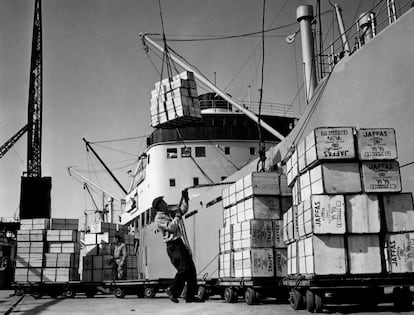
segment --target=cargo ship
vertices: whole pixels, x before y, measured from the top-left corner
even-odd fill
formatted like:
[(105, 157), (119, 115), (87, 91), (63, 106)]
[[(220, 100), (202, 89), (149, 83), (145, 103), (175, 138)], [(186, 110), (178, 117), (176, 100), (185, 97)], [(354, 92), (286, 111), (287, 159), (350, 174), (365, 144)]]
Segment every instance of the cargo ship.
[[(261, 116), (283, 135), (281, 140), (263, 130), (264, 138), (268, 146), (266, 154), (266, 169), (286, 173), (286, 162), (299, 142), (313, 130), (321, 126), (352, 126), (358, 128), (372, 128), (381, 127), (394, 128), (399, 145), (398, 154), (404, 191), (414, 191), (414, 171), (412, 165), (414, 128), (409, 119), (413, 114), (414, 94), (411, 87), (411, 80), (414, 66), (410, 59), (414, 51), (411, 30), (414, 25), (413, 11), (409, 2), (379, 1), (367, 12), (363, 12), (354, 24), (345, 29), (339, 6), (333, 6), (340, 35), (315, 54), (312, 28), (314, 17), (312, 7), (304, 6), (298, 8), (297, 15), (302, 41), (305, 95), (308, 106), (299, 118), (292, 114), (266, 115)], [(155, 214), (151, 208), (151, 201), (158, 196), (163, 196), (170, 206), (177, 204), (182, 189), (190, 189), (190, 210), (185, 222), (197, 269), (200, 277), (217, 278), (219, 230), (223, 223), (222, 191), (232, 183), (257, 169), (259, 161), (257, 145), (258, 141), (257, 124), (246, 117), (226, 99), (219, 97), (215, 92), (198, 96), (203, 120), (172, 128), (156, 128), (147, 139), (147, 148), (141, 155), (126, 197), (126, 207), (120, 218), (122, 224), (129, 225), (139, 240), (138, 261), (139, 277), (143, 279), (170, 278), (174, 273), (153, 220)], [(299, 31), (286, 39), (290, 41), (294, 40)]]

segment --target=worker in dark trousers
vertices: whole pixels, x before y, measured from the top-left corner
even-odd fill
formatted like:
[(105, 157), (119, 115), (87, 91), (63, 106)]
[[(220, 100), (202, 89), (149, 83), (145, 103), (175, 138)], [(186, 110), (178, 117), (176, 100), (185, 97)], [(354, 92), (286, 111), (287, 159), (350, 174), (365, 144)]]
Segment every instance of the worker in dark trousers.
[(171, 301), (177, 303), (179, 302), (178, 298), (181, 294), (187, 282), (187, 287), (186, 302), (203, 302), (197, 297), (195, 297), (197, 290), (197, 278), (196, 269), (189, 249), (184, 242), (182, 238), (182, 232), (180, 228), (182, 217), (188, 210), (188, 195), (187, 191), (183, 191), (181, 200), (179, 206), (174, 209), (170, 209), (162, 197), (158, 197), (153, 200), (152, 206), (157, 212), (155, 218), (155, 222), (157, 223), (158, 229), (163, 234), (163, 239), (167, 246), (167, 252), (171, 262), (177, 270), (176, 275), (171, 285), (166, 291)]

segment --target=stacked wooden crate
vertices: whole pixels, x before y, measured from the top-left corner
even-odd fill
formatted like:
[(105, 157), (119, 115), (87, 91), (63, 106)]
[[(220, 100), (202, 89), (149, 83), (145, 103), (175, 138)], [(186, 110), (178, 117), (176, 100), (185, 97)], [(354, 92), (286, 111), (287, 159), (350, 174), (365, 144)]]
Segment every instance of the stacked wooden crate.
[(286, 246), (281, 240), (282, 228), (281, 213), (283, 207), (290, 208), (291, 191), (286, 184), (286, 176), (275, 173), (254, 173), (249, 174), (223, 190), (223, 226), (220, 230), (220, 242), (219, 277), (251, 278), (256, 277), (281, 277), (286, 275)]
[(152, 126), (154, 127), (158, 126), (169, 127), (176, 126), (191, 121), (199, 120), (201, 116), (200, 104), (199, 103), (196, 83), (192, 72), (185, 71), (171, 78), (165, 79), (155, 84), (155, 89), (151, 91), (151, 105), (150, 109)]
[[(293, 206), (283, 214), (284, 224), (284, 239), (288, 247), (288, 274), (340, 275), (345, 274), (377, 274), (385, 271), (394, 272), (413, 272), (413, 251), (409, 245), (414, 231), (414, 213), (411, 193), (401, 193), (401, 181), (397, 157), (395, 130), (386, 128), (356, 130), (351, 127), (337, 127), (333, 128), (317, 128), (307, 137), (299, 143), (294, 154), (287, 163), (287, 178), (293, 192)], [(404, 258), (396, 257), (396, 247), (403, 248)]]
[(134, 236), (128, 234), (128, 229), (126, 226), (103, 222), (95, 222), (91, 223), (89, 232), (85, 234), (83, 242), (84, 244), (84, 249), (82, 252), (82, 281), (87, 282), (97, 282), (115, 280), (113, 257), (114, 246), (113, 241), (115, 235), (120, 235), (125, 244), (127, 253), (127, 259), (126, 263), (127, 269), (127, 279), (136, 279), (138, 275), (137, 270), (137, 261), (134, 248)]
[(45, 241), (46, 231), (49, 227), (50, 223), (49, 219), (22, 219), (20, 222), (20, 230), (17, 231), (17, 245), (16, 258), (15, 281), (18, 282), (41, 282), (43, 278), (42, 277), (45, 248)]
[(78, 231), (78, 219), (62, 219), (52, 218), (50, 221), (50, 229), (46, 231), (46, 249), (43, 273), (43, 281), (62, 282), (72, 281), (80, 279), (78, 268), (79, 268), (79, 259), (80, 247)]

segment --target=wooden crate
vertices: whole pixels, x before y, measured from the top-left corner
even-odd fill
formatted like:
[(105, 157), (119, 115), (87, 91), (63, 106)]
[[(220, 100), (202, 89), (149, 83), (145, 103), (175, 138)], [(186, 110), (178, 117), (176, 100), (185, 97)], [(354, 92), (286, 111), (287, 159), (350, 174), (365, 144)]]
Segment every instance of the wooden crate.
[(273, 247), (276, 248), (285, 248), (287, 247), (285, 243), (284, 242), (283, 230), (284, 230), (283, 224), (283, 220), (273, 220)]
[(273, 224), (272, 220), (249, 220), (233, 225), (233, 231), (232, 235), (233, 243), (233, 249), (236, 250), (244, 248), (268, 248), (273, 247)]
[(302, 202), (298, 207), (298, 230), (299, 238), (304, 238), (312, 234), (344, 234), (346, 230), (345, 223), (345, 204), (343, 195), (312, 195), (310, 198)]
[(387, 234), (387, 268), (390, 273), (410, 273), (414, 272), (414, 234), (412, 231), (411, 233), (391, 234)]
[(30, 265), (29, 260), (30, 262), (30, 253), (23, 253), (21, 254), (17, 253), (16, 256), (16, 268), (28, 268)]
[(245, 200), (245, 220), (256, 219), (281, 219), (282, 216), (280, 206), (280, 201), (278, 197), (268, 196), (254, 196)]
[(292, 185), (292, 204), (296, 206), (301, 202), (301, 196), (300, 185), (299, 180), (297, 180), (294, 183), (293, 187)]
[[(243, 183), (244, 199), (254, 195), (266, 195), (273, 196), (280, 195), (279, 178), (279, 174), (270, 172), (253, 172), (243, 177)], [(236, 188), (237, 191), (237, 185)]]
[(283, 196), (292, 196), (292, 188), (288, 186), (287, 177), (285, 174), (279, 174), (279, 183), (280, 195)]
[(345, 198), (346, 218), (347, 224), (347, 231), (350, 233), (379, 233), (381, 228), (380, 213), (380, 207), (378, 197), (377, 195), (369, 194), (358, 194), (354, 195), (346, 195)]
[(82, 273), (82, 281), (85, 282), (92, 282), (93, 280), (93, 271), (91, 270), (83, 270)]
[(364, 192), (371, 193), (385, 193), (400, 192), (402, 188), (401, 185), (401, 178), (399, 164), (397, 161), (366, 161), (362, 162), (362, 166), (361, 170), (362, 176), (363, 188)]
[(78, 268), (79, 264), (79, 255), (78, 255), (71, 253), (59, 253), (61, 254), (57, 254), (57, 267), (60, 268)]
[(234, 252), (234, 259), (235, 277), (273, 277), (275, 274), (274, 257), (274, 253), (272, 248), (255, 248), (253, 249), (248, 249), (236, 252)]
[(245, 215), (245, 203), (246, 202), (242, 201), (236, 204), (237, 216), (237, 221), (238, 223), (243, 222), (246, 220)]
[(306, 170), (306, 155), (305, 157), (306, 150), (305, 139), (302, 139), (298, 144), (296, 148), (298, 159), (298, 168), (300, 174)]
[(395, 130), (392, 128), (362, 128), (358, 130), (357, 137), (358, 154), (360, 160), (393, 160), (398, 158)]
[(285, 244), (289, 244), (293, 242), (299, 238), (298, 231), (298, 223), (297, 221), (298, 217), (297, 210), (297, 206), (292, 206), (288, 211), (283, 214), (283, 240)]
[(344, 245), (344, 236), (334, 235), (314, 235), (298, 241), (298, 273), (302, 274), (321, 275), (342, 275), (346, 273), (346, 253)]
[(357, 193), (361, 192), (362, 189), (361, 184), (360, 172), (358, 163), (323, 163), (317, 166), (316, 166), (310, 170), (311, 192), (313, 194), (334, 194)]
[(356, 158), (354, 135), (354, 127), (321, 127), (319, 128), (315, 128), (305, 139), (306, 163), (306, 167), (310, 167), (318, 161), (331, 160), (339, 160), (352, 159)]
[(78, 235), (76, 230), (48, 230), (46, 236), (46, 241), (50, 241), (69, 242), (74, 242), (78, 241)]
[(283, 277), (287, 276), (288, 263), (287, 254), (287, 249), (285, 248), (277, 248), (275, 249), (274, 249), (275, 269), (275, 276), (278, 277)]
[(28, 282), (41, 282), (42, 280), (42, 270), (41, 266), (37, 268), (28, 268), (28, 272), (27, 279)]
[(51, 268), (56, 268), (57, 266), (57, 264), (58, 254), (54, 253), (46, 253), (45, 256), (45, 260), (44, 267)]
[(103, 256), (101, 255), (95, 255), (97, 256), (92, 256), (92, 268), (95, 269), (102, 269), (103, 267)]
[(56, 282), (56, 267), (52, 267), (54, 268), (42, 268), (42, 280), (45, 282)]
[(295, 150), (291, 156), (287, 161), (286, 165), (287, 173), (287, 182), (289, 186), (293, 186), (294, 182), (296, 179), (299, 173), (298, 164), (298, 160), (297, 151)]
[(298, 273), (298, 258), (297, 245), (297, 241), (294, 241), (287, 246), (287, 274), (289, 275), (293, 275)]
[(398, 194), (387, 194), (382, 196), (383, 200), (385, 219), (388, 232), (395, 232), (414, 231), (414, 211), (413, 198), (412, 193), (400, 193)]
[(222, 278), (233, 277), (234, 275), (234, 266), (232, 265), (234, 261), (233, 260), (232, 256), (235, 254), (231, 252), (226, 252), (228, 253), (223, 253), (219, 255), (219, 277)]
[(17, 233), (17, 242), (29, 242), (30, 240), (30, 230), (18, 230)]
[(93, 269), (93, 257), (95, 256), (83, 256), (82, 259), (83, 266), (83, 270), (89, 270)]
[(366, 234), (364, 235), (351, 235), (347, 236), (348, 246), (348, 261), (349, 269), (351, 274), (374, 274), (381, 273), (382, 269), (381, 262), (381, 252), (379, 240), (379, 235), (370, 235)]
[(84, 243), (86, 245), (94, 245), (98, 244), (97, 239), (97, 235), (99, 234), (95, 234), (87, 233), (85, 234)]
[(219, 230), (219, 248), (221, 253), (229, 251), (232, 249), (232, 225), (228, 225), (220, 229)]
[(57, 218), (51, 218), (50, 221), (50, 229), (53, 230), (78, 230), (79, 224), (78, 219)]

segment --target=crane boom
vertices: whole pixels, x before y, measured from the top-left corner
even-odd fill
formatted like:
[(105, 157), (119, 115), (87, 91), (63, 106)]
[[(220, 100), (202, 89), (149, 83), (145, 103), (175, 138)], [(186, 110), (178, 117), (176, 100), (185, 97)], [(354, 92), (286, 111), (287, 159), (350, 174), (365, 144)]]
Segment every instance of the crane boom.
[(14, 135), (0, 147), (0, 158), (2, 158), (8, 151), (23, 135), (28, 129), (28, 125), (26, 125), (23, 127)]
[[(171, 58), (187, 71), (192, 71), (197, 79), (208, 87), (213, 91), (242, 112), (248, 117), (257, 123), (259, 123), (261, 127), (267, 130), (273, 135), (282, 141), (285, 137), (264, 121), (259, 119), (255, 114), (236, 102), (224, 92), (219, 89), (212, 83), (200, 72), (194, 67), (190, 65), (179, 57), (174, 54), (171, 54)], [(161, 52), (164, 53), (164, 49), (152, 40), (145, 34), (140, 33), (140, 36), (143, 42), (147, 41), (154, 47)]]

